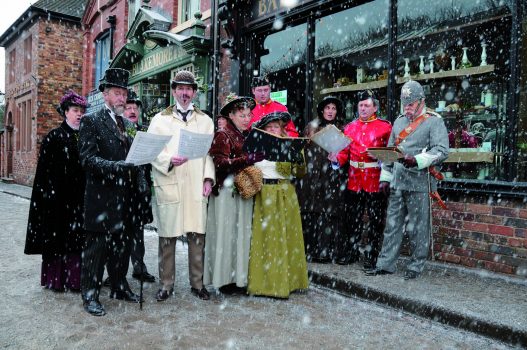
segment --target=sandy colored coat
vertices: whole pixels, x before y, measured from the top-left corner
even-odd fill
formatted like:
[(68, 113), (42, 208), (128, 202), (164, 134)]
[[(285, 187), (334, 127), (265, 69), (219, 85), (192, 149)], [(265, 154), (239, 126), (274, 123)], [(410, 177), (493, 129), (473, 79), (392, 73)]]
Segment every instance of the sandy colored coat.
[(172, 107), (168, 108), (154, 116), (148, 129), (149, 133), (164, 135), (173, 135), (163, 150), (152, 164), (152, 172), (155, 195), (152, 201), (153, 212), (157, 219), (158, 227), (157, 231), (160, 237), (177, 237), (189, 232), (204, 234), (206, 225), (207, 197), (203, 197), (203, 181), (208, 178), (214, 181), (215, 177), (214, 165), (210, 155), (200, 159), (190, 160), (180, 166), (170, 168), (170, 161), (171, 157), (178, 154), (178, 147), (181, 128), (197, 133), (214, 134), (213, 120), (196, 108), (185, 123), (177, 117)]

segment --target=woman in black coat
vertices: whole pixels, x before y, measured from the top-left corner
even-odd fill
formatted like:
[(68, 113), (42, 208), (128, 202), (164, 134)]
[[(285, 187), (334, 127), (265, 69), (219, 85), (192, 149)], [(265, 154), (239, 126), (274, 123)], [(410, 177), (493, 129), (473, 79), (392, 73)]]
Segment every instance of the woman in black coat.
[(51, 130), (42, 142), (32, 192), (24, 254), (42, 254), (41, 285), (45, 287), (56, 291), (73, 290), (80, 290), (80, 275), (81, 253), (84, 242), (83, 217), (83, 205), (85, 182), (85, 176), (79, 160), (79, 153), (77, 145), (80, 120), (84, 114), (87, 103), (86, 99), (70, 90), (60, 101), (60, 105), (57, 109), (65, 119), (59, 127)]
[[(304, 150), (307, 169), (307, 174), (297, 183), (297, 193), (300, 206), (307, 261), (325, 263), (335, 260), (335, 252), (336, 239), (342, 229), (342, 192), (346, 188), (347, 174), (345, 169), (333, 169), (327, 157), (328, 153), (312, 141)], [(331, 123), (341, 130), (344, 117), (344, 111), (342, 103), (339, 99), (330, 96), (323, 99), (317, 106), (317, 117), (308, 124), (304, 132), (304, 137), (310, 137)]]

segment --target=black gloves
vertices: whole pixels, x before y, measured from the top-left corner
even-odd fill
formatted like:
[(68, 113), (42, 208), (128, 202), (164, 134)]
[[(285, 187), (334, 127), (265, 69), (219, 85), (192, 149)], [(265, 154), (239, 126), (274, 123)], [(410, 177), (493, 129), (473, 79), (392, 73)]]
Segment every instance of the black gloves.
[(132, 163), (128, 163), (123, 160), (119, 161), (116, 161), (115, 164), (120, 171), (134, 171), (135, 165)]
[(417, 165), (417, 161), (415, 157), (411, 155), (405, 155), (404, 158), (400, 159), (399, 162), (402, 163), (404, 167), (409, 168), (416, 167)]
[(247, 162), (249, 165), (253, 165), (253, 164), (261, 161), (264, 160), (265, 156), (266, 155), (262, 152), (258, 152), (254, 153), (249, 153), (247, 158)]
[(387, 196), (389, 196), (390, 192), (390, 183), (386, 181), (381, 181), (379, 184), (379, 191)]

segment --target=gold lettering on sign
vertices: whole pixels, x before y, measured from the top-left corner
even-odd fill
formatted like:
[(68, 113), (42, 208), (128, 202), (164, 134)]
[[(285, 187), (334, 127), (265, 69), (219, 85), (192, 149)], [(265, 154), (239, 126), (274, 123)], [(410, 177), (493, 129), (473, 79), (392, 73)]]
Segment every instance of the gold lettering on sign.
[(269, 14), (274, 12), (281, 8), (281, 3), (280, 6), (278, 0), (259, 0), (258, 5), (258, 15), (261, 16)]
[(267, 8), (266, 3), (265, 5), (266, 0), (260, 0), (259, 3), (258, 7), (259, 11), (258, 12), (259, 16), (265, 15), (267, 12)]
[(139, 62), (133, 65), (132, 70), (132, 75), (140, 74), (154, 69), (170, 62), (176, 59), (182, 55), (181, 51), (178, 47), (174, 46), (170, 46), (155, 52), (151, 55), (145, 58)]

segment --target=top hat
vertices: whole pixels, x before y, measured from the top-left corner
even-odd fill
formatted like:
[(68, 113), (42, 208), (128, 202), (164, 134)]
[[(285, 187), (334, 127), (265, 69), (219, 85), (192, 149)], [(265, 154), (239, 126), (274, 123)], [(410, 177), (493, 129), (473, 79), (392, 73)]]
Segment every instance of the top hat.
[(103, 78), (100, 79), (99, 88), (100, 91), (104, 91), (105, 87), (117, 87), (127, 89), (129, 76), (129, 71), (119, 68), (108, 68), (105, 72)]
[(360, 91), (357, 96), (357, 100), (360, 102), (371, 98), (373, 100), (377, 99), (373, 91), (371, 90), (362, 90), (364, 91)]
[(267, 76), (256, 76), (258, 77), (253, 77), (251, 85), (254, 88), (259, 86), (263, 86), (270, 85), (270, 82)]
[(139, 106), (142, 107), (142, 102), (134, 91), (128, 88), (127, 99), (126, 103), (134, 103)]
[(343, 117), (343, 105), (341, 100), (333, 96), (328, 96), (318, 103), (317, 108), (317, 114), (319, 118), (319, 119), (323, 119), (323, 111), (326, 106), (331, 103), (335, 104), (337, 111), (337, 118)]
[(174, 89), (179, 85), (190, 85), (195, 90), (197, 90), (197, 85), (194, 74), (190, 71), (182, 70), (177, 73), (174, 78), (171, 82), (171, 88)]
[(259, 121), (255, 122), (252, 126), (254, 128), (262, 129), (268, 124), (271, 122), (277, 121), (281, 121), (285, 123), (290, 121), (292, 119), (291, 115), (287, 112), (273, 112), (263, 116)]
[(235, 93), (231, 93), (226, 97), (225, 101), (225, 105), (221, 108), (220, 113), (223, 116), (228, 117), (229, 114), (232, 110), (237, 104), (242, 104), (251, 109), (251, 110), (255, 108), (256, 104), (255, 100), (251, 97), (243, 97), (237, 96)]
[(411, 80), (403, 85), (401, 89), (401, 102), (403, 106), (405, 106), (414, 102), (421, 99), (425, 99), (424, 91), (422, 86), (417, 81)]

